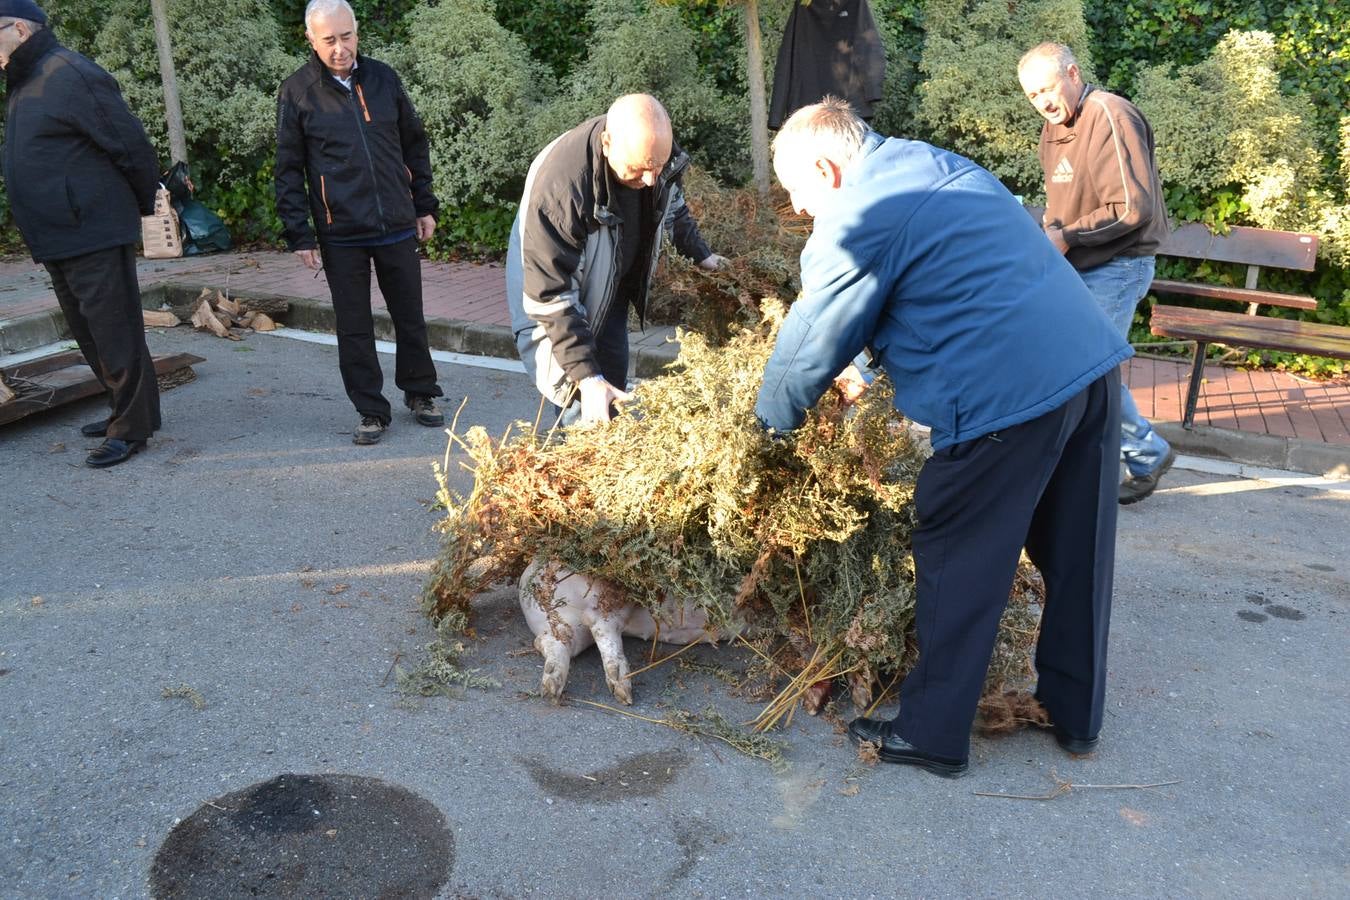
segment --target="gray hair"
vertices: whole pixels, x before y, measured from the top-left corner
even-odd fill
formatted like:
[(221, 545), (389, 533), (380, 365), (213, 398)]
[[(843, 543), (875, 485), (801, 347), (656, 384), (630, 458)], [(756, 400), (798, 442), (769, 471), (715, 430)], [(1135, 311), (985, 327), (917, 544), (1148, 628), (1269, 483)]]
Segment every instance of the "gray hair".
[(310, 33), (311, 20), (315, 17), (320, 15), (327, 16), (339, 11), (344, 11), (351, 16), (354, 30), (358, 30), (357, 20), (353, 10), (347, 0), (309, 0), (304, 13), (304, 19), (306, 34)]
[(1027, 51), (1019, 60), (1017, 71), (1020, 73), (1032, 62), (1043, 59), (1055, 62), (1060, 74), (1067, 74), (1070, 66), (1080, 66), (1072, 50), (1066, 45), (1055, 42), (1044, 42)]
[(28, 30), (33, 33), (43, 30), (45, 26), (41, 23), (20, 17), (6, 17), (0, 17), (0, 26), (6, 26), (22, 22), (26, 25)]
[(859, 156), (869, 129), (865, 122), (856, 115), (848, 102), (828, 94), (821, 102), (801, 108), (792, 114), (777, 133), (772, 145), (775, 169), (784, 157), (799, 159), (804, 156), (814, 158), (828, 158), (841, 168), (845, 168)]

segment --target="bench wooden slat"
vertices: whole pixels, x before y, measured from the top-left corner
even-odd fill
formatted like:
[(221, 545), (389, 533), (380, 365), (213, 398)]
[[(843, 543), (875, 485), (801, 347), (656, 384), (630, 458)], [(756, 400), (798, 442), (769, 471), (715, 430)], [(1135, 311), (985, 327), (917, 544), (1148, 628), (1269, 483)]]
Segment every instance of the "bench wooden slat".
[(1193, 223), (1174, 230), (1158, 249), (1158, 255), (1309, 271), (1314, 270), (1319, 240), (1316, 235), (1238, 226), (1234, 226), (1227, 235), (1214, 235), (1205, 225)]
[(1300, 309), (1316, 309), (1318, 305), (1317, 300), (1312, 297), (1217, 285), (1157, 279), (1151, 284), (1151, 290), (1160, 293), (1188, 295), (1208, 298), (1279, 306)]
[(1346, 359), (1350, 359), (1350, 328), (1338, 326), (1209, 310), (1157, 305), (1152, 310), (1150, 329), (1154, 335), (1209, 343), (1214, 342), (1244, 347), (1264, 348)]

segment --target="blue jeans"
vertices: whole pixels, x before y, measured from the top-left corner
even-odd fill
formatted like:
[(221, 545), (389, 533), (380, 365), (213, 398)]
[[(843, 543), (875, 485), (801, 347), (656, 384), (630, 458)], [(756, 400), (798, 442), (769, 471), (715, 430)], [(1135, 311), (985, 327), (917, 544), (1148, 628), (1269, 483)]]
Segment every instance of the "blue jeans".
[[(1122, 336), (1128, 339), (1129, 331), (1138, 302), (1145, 296), (1153, 278), (1155, 263), (1154, 256), (1120, 256), (1091, 269), (1080, 271), (1081, 278)], [(1122, 457), (1131, 477), (1146, 476), (1158, 469), (1170, 449), (1169, 445), (1140, 414), (1128, 388), (1122, 383), (1121, 421)]]

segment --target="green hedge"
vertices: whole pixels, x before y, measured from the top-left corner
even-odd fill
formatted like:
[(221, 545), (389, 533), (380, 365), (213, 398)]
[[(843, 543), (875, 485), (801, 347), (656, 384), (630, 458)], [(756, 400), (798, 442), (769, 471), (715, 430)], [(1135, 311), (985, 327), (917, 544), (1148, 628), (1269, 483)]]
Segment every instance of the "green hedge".
[[(1040, 120), (1018, 90), (1014, 64), (1025, 48), (1047, 38), (1071, 43), (1097, 82), (1137, 101), (1155, 125), (1171, 213), (1176, 220), (1314, 230), (1324, 236), (1319, 271), (1292, 288), (1312, 291), (1323, 303), (1311, 317), (1350, 324), (1350, 6), (1313, 0), (871, 0), (888, 52), (887, 93), (873, 120), (877, 130), (946, 145), (988, 166), (1014, 190), (1032, 197), (1042, 193), (1035, 147)], [(434, 252), (502, 248), (528, 160), (544, 142), (628, 90), (652, 90), (670, 107), (679, 137), (700, 167), (733, 184), (748, 177), (748, 111), (740, 3), (708, 0), (355, 0), (364, 50), (398, 67), (432, 133), (435, 183), (444, 208)], [(220, 212), (240, 239), (274, 241), (277, 233), (270, 178), (276, 85), (306, 56), (300, 0), (176, 0), (168, 6), (191, 155), (204, 201)], [(167, 160), (157, 60), (144, 0), (51, 0), (46, 6), (61, 39), (111, 70)], [(759, 7), (768, 80), (792, 0), (761, 0)]]

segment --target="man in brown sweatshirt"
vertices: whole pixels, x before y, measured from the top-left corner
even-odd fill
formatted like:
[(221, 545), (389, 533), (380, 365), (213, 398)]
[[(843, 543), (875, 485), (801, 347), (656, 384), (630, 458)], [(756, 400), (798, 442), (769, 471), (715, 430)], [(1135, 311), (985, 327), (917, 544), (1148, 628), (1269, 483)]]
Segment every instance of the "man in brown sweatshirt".
[[(1155, 160), (1153, 132), (1141, 112), (1125, 99), (1085, 83), (1073, 52), (1062, 44), (1044, 43), (1028, 51), (1019, 62), (1018, 77), (1026, 96), (1045, 120), (1038, 152), (1045, 173), (1047, 201), (1043, 224), (1048, 239), (1067, 257), (1122, 334), (1127, 337), (1137, 304), (1146, 294), (1153, 278), (1156, 250), (1170, 231)], [(1173, 450), (1139, 413), (1128, 388), (1121, 387), (1122, 456), (1129, 474), (1120, 486), (1119, 503), (1130, 504), (1148, 497), (1176, 458)]]

